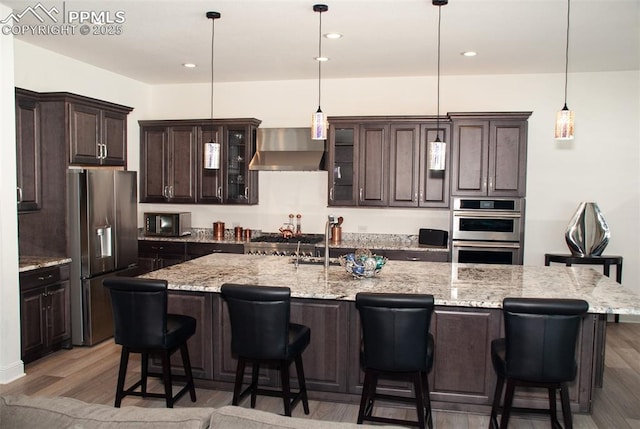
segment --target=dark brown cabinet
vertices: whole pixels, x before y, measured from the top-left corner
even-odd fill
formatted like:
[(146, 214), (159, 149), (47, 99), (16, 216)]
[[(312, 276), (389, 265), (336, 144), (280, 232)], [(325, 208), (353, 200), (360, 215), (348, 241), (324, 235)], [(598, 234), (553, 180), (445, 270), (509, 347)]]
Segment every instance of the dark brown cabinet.
[(451, 137), (449, 119), (440, 121), (439, 126), (436, 118), (428, 117), (335, 117), (330, 119), (328, 154), (329, 186), (329, 206), (415, 207), (449, 207), (449, 167), (443, 171), (431, 171), (427, 169), (428, 151), (428, 142), (434, 140), (437, 134), (445, 141)]
[(126, 166), (127, 128), (127, 116), (130, 110), (117, 109), (110, 109), (90, 103), (71, 102), (68, 104), (69, 114), (70, 165), (91, 165)]
[[(261, 121), (254, 119), (225, 119), (223, 120), (190, 120), (140, 121), (141, 133), (141, 164), (140, 168), (141, 202), (159, 203), (163, 202), (207, 204), (258, 204), (258, 172), (248, 170), (249, 162), (256, 150), (256, 129)], [(220, 143), (221, 168), (213, 169), (204, 168), (205, 144), (211, 141)]]
[(26, 90), (16, 89), (15, 94), (16, 134), (16, 153), (17, 193), (18, 211), (23, 212), (41, 209), (42, 195), (41, 160), (40, 143), (40, 112), (37, 94)]
[[(213, 295), (209, 293), (170, 291), (168, 298), (168, 312), (174, 314), (181, 314), (190, 316), (196, 318), (196, 329), (195, 333), (187, 342), (193, 374), (194, 378), (207, 379), (213, 379)], [(182, 368), (182, 362), (180, 354), (176, 353), (172, 358), (175, 368), (171, 370), (182, 374), (184, 374), (177, 369)]]
[[(449, 181), (448, 166), (444, 171), (429, 170), (428, 165), (429, 155), (429, 142), (434, 141), (438, 135), (441, 141), (449, 142), (451, 136), (449, 123), (425, 123), (391, 124), (390, 147), (389, 206), (396, 207), (449, 207)], [(446, 159), (449, 160), (450, 145), (447, 145)]]
[(196, 203), (195, 188), (196, 177), (195, 164), (197, 128), (192, 126), (178, 126), (172, 127), (152, 126), (142, 128), (140, 136), (141, 140), (141, 148), (140, 157), (141, 161), (140, 178), (141, 202), (149, 202)]
[(62, 266), (44, 268), (25, 272), (20, 274), (20, 297), (22, 360), (27, 363), (63, 347), (67, 348), (71, 347), (70, 303), (69, 290), (69, 268), (67, 264)]
[(138, 240), (138, 264), (140, 268), (140, 273), (153, 271), (186, 261), (186, 242), (178, 242), (155, 240)]
[(240, 243), (208, 243), (188, 242), (186, 249), (186, 259), (188, 260), (215, 253), (223, 253), (244, 254), (244, 246)]
[(449, 114), (452, 119), (453, 128), (452, 169), (452, 195), (467, 196), (506, 196), (525, 197), (526, 186), (527, 120), (531, 112), (514, 112), (512, 113), (479, 114), (471, 113)]

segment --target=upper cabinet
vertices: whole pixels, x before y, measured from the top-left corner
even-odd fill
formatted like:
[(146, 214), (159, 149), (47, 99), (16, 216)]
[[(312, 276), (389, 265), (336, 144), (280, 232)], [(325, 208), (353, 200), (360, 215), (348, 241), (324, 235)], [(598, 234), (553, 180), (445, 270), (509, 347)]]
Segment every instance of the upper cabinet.
[(127, 128), (127, 115), (131, 109), (108, 107), (94, 103), (85, 103), (74, 100), (68, 103), (69, 117), (70, 149), (70, 165), (98, 165), (121, 166), (126, 166)]
[(329, 173), (329, 206), (419, 207), (449, 207), (449, 177), (448, 168), (444, 171), (428, 171), (428, 142), (434, 140), (437, 134), (445, 141), (451, 136), (448, 120), (441, 120), (438, 127), (436, 117), (335, 117), (329, 119), (328, 169)]
[(56, 145), (62, 144), (66, 147), (67, 161), (68, 165), (79, 166), (126, 166), (127, 140), (127, 116), (133, 109), (125, 106), (64, 92), (58, 93), (39, 93), (43, 149), (47, 140), (47, 145)]
[(449, 114), (452, 120), (453, 130), (452, 167), (452, 178), (451, 195), (466, 196), (525, 197), (526, 187), (527, 120), (532, 112), (513, 112), (511, 113), (461, 113)]
[[(251, 118), (247, 119), (140, 121), (140, 176), (141, 202), (158, 203), (239, 204), (258, 204), (258, 172), (248, 170), (249, 161), (256, 150), (256, 130), (261, 121)], [(205, 169), (205, 144), (213, 140), (220, 143), (220, 167), (215, 169)]]
[(16, 140), (16, 155), (17, 191), (18, 211), (23, 212), (36, 210), (40, 209), (42, 197), (40, 135), (40, 109), (37, 94), (26, 90), (16, 89), (15, 96)]

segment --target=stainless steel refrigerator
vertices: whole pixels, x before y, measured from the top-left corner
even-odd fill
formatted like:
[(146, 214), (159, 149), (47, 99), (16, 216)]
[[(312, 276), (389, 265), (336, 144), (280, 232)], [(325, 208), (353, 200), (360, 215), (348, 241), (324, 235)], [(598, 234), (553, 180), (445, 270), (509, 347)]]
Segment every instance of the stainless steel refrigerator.
[(137, 172), (99, 169), (85, 170), (78, 169), (68, 171), (68, 236), (69, 254), (72, 259), (70, 277), (70, 292), (72, 332), (72, 344), (77, 345), (93, 345), (113, 336), (113, 323), (110, 297), (102, 285), (102, 279), (111, 276), (135, 276), (137, 272)]

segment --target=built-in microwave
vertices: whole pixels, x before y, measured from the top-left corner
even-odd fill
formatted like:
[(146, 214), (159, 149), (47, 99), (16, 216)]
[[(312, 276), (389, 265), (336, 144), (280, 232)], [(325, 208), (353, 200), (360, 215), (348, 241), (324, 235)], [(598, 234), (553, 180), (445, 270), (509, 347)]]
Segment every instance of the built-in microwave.
[(191, 212), (145, 212), (144, 215), (145, 235), (154, 236), (170, 236), (174, 237), (188, 235), (191, 233)]

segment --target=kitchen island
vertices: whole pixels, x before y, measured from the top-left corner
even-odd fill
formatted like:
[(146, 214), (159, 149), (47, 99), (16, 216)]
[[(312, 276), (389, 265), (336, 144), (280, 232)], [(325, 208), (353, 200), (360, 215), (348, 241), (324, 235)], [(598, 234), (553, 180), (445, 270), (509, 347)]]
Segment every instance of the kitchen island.
[[(436, 342), (434, 368), (430, 375), (431, 399), (436, 409), (488, 412), (495, 384), (495, 378), (490, 357), (490, 341), (503, 335), (501, 301), (506, 297), (582, 298), (589, 302), (590, 310), (582, 325), (577, 352), (578, 375), (570, 390), (571, 407), (577, 412), (590, 412), (594, 388), (601, 383), (607, 314), (640, 314), (640, 296), (590, 268), (454, 264), (447, 263), (390, 261), (375, 278), (355, 280), (339, 266), (330, 266), (328, 271), (320, 264), (293, 264), (290, 258), (265, 256), (213, 254), (146, 274), (146, 278), (167, 279), (171, 290), (170, 311), (193, 315), (198, 319), (198, 331), (190, 343), (192, 362), (199, 385), (232, 390), (236, 364), (230, 352), (230, 330), (227, 309), (219, 294), (221, 284), (230, 283), (291, 287), (293, 299), (291, 313), (293, 321), (311, 326), (311, 345), (303, 356), (308, 387), (312, 398), (358, 402), (364, 376), (359, 367), (360, 333), (359, 319), (354, 303), (356, 293), (361, 291), (376, 292), (425, 293), (434, 294), (436, 307), (431, 327)], [(519, 404), (529, 406), (546, 406), (546, 396), (537, 391), (520, 393)], [(278, 378), (273, 370), (265, 370), (261, 375), (263, 383), (277, 385)], [(382, 386), (389, 391), (410, 391), (410, 386), (391, 382)]]

